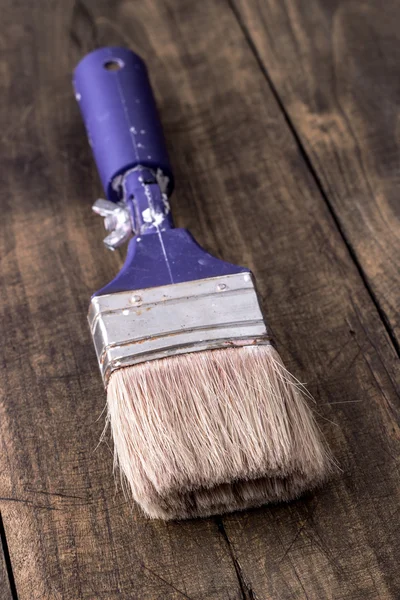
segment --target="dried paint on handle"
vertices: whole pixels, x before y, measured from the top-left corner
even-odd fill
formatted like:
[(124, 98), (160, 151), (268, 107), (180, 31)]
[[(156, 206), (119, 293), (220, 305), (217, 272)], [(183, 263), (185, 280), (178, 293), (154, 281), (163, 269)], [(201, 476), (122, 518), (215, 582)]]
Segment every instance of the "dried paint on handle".
[(115, 202), (123, 198), (131, 214), (131, 227), (135, 236), (129, 243), (126, 262), (116, 277), (108, 284), (97, 292), (95, 296), (217, 277), (239, 273), (247, 273), (247, 269), (217, 259), (200, 247), (185, 229), (173, 229), (173, 224), (166, 196), (172, 192), (173, 179), (160, 122), (145, 66), (141, 58), (129, 50), (121, 48), (101, 48), (85, 56), (77, 66), (74, 76), (74, 87), (100, 176), (109, 199)]
[(118, 201), (118, 176), (139, 165), (161, 172), (165, 179), (167, 193), (171, 194), (173, 186), (173, 177), (157, 108), (150, 84), (146, 67), (142, 59), (130, 50), (116, 47), (106, 47), (94, 51), (84, 57), (75, 69), (74, 76), (74, 88), (100, 176), (108, 198), (113, 201)]

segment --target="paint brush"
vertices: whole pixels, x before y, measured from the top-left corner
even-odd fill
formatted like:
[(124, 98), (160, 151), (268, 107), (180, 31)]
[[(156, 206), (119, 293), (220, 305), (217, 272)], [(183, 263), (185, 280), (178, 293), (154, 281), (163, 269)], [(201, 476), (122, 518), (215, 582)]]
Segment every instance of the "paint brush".
[(175, 184), (157, 111), (144, 60), (127, 49), (112, 47), (95, 50), (81, 61), (74, 72), (74, 89), (107, 198), (96, 201), (92, 209), (103, 217), (108, 234), (104, 241), (111, 250), (129, 240), (126, 262), (115, 278), (91, 297), (89, 321), (99, 365), (107, 393), (108, 418), (115, 446), (115, 460), (137, 503), (149, 517), (172, 519), (219, 514), (272, 502), (287, 501), (323, 483), (331, 463), (300, 383), (285, 369), (266, 326), (250, 270), (216, 259), (199, 246), (187, 230), (173, 226), (169, 200)]

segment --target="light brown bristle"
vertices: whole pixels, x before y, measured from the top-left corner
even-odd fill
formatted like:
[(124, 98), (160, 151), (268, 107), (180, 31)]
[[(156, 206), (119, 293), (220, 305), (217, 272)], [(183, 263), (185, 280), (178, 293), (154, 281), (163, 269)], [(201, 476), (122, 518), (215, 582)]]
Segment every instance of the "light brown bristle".
[(229, 512), (273, 502), (290, 500), (322, 483), (329, 469), (330, 461), (309, 407), (301, 391), (301, 385), (289, 374), (272, 344), (196, 352), (147, 362), (119, 369), (112, 374), (108, 388), (108, 417), (115, 445), (115, 459), (130, 487), (134, 498), (149, 517), (166, 519), (189, 518)]

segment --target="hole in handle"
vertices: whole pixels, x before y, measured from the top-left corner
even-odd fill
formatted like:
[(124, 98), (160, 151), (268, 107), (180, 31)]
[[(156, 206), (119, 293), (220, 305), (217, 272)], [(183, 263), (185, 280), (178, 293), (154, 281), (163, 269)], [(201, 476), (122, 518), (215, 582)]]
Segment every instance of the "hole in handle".
[(122, 60), (118, 59), (111, 59), (104, 62), (103, 66), (106, 70), (111, 71), (117, 71), (123, 68), (124, 64)]

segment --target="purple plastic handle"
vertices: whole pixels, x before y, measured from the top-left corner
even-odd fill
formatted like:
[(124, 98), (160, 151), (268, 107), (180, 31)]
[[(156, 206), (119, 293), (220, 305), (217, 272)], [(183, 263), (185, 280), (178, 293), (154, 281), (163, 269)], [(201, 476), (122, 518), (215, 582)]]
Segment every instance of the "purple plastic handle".
[[(129, 243), (126, 262), (115, 278), (94, 295), (100, 295), (177, 283), (249, 271), (248, 269), (231, 264), (213, 257), (200, 247), (186, 229), (174, 229), (168, 203), (163, 196), (172, 192), (173, 180), (158, 114), (144, 63), (135, 53), (122, 48), (102, 48), (87, 55), (78, 65), (75, 71), (74, 84), (75, 90), (99, 172), (109, 200), (118, 201), (124, 198), (131, 212), (133, 230), (136, 235)], [(146, 219), (149, 212), (157, 217), (149, 224)], [(118, 175), (124, 175), (122, 189), (119, 181)], [(162, 183), (168, 178), (166, 190)]]
[(107, 47), (93, 51), (81, 60), (74, 72), (74, 88), (101, 179), (108, 198), (113, 201), (118, 201), (119, 197), (114, 183), (117, 176), (138, 165), (149, 168), (156, 172), (160, 170), (168, 182), (166, 192), (170, 194), (173, 188), (173, 177), (160, 121), (145, 65), (142, 59), (130, 50), (117, 47)]

